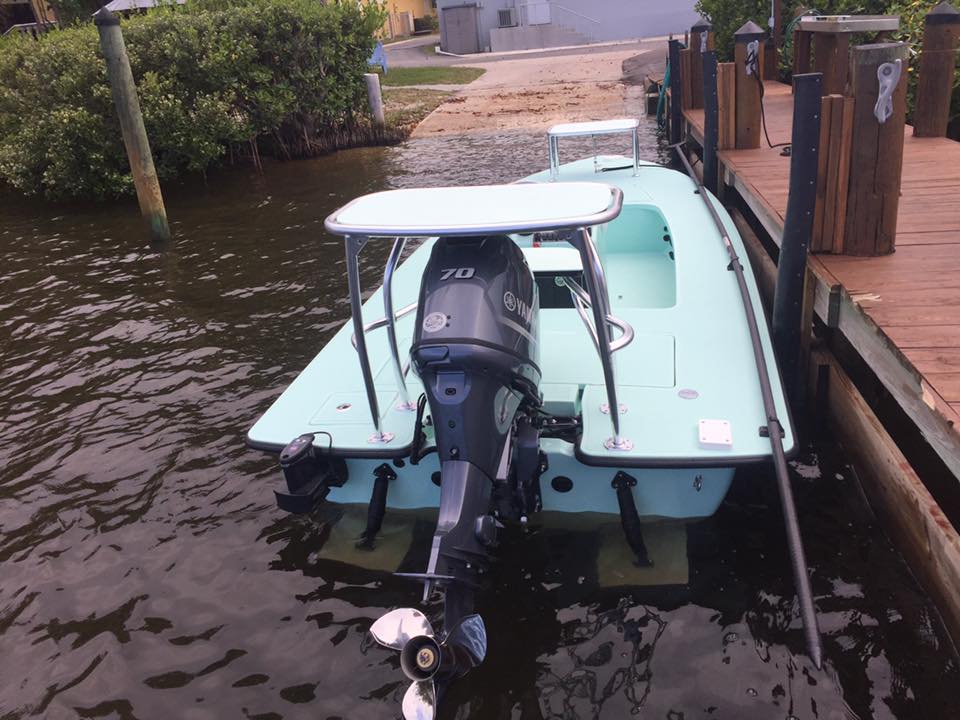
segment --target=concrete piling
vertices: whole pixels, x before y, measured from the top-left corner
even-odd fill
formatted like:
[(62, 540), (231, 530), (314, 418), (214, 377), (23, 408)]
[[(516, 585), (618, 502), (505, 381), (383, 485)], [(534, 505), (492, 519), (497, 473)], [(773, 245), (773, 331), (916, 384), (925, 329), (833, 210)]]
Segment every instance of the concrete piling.
[(369, 105), (375, 126), (382, 128), (385, 124), (385, 116), (380, 83), (380, 76), (376, 73), (366, 73), (364, 77), (366, 82)]

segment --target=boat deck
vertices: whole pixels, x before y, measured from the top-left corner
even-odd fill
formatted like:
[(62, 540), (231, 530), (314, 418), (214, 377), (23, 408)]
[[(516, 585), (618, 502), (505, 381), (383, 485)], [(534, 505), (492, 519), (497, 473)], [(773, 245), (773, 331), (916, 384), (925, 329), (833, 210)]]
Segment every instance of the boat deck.
[[(734, 275), (727, 271), (727, 254), (708, 212), (695, 194), (695, 185), (683, 173), (646, 163), (635, 178), (630, 167), (596, 174), (592, 158), (562, 166), (561, 180), (605, 182), (617, 185), (624, 193), (624, 209), (618, 219), (595, 230), (594, 239), (606, 271), (612, 311), (635, 327), (636, 339), (614, 356), (619, 403), (626, 406), (620, 433), (634, 443), (630, 451), (606, 449), (604, 442), (612, 435), (609, 415), (601, 410), (606, 400), (600, 363), (591, 341), (574, 308), (544, 307), (540, 313), (542, 389), (547, 407), (558, 414), (582, 414), (584, 429), (577, 456), (589, 465), (726, 467), (770, 457), (770, 441), (758, 432), (766, 423), (752, 348)], [(276, 451), (304, 431), (329, 433), (332, 448), (349, 457), (401, 455), (413, 438), (414, 414), (397, 408), (398, 398), (383, 329), (369, 333), (367, 340), (384, 428), (395, 436), (388, 446), (372, 446), (367, 442), (373, 431), (354, 348), (350, 345), (351, 327), (346, 324), (249, 432), (251, 446)], [(400, 265), (393, 281), (396, 308), (415, 302), (432, 240), (428, 240)], [(557, 270), (568, 271), (568, 261), (556, 253), (567, 247), (532, 247), (530, 238), (517, 237), (533, 269), (560, 261)], [(705, 447), (698, 432), (701, 420), (727, 421), (732, 429), (732, 445)], [(794, 445), (794, 435), (776, 371), (772, 381), (788, 452)], [(401, 354), (406, 357), (415, 328), (413, 313), (397, 322)], [(364, 303), (363, 316), (368, 323), (384, 314), (380, 289)], [(769, 367), (774, 367), (772, 346), (764, 326), (763, 345)], [(601, 159), (612, 168), (623, 168), (623, 157)], [(735, 243), (740, 243), (731, 219), (720, 208)], [(409, 376), (413, 399), (422, 391), (412, 372)], [(761, 304), (752, 275), (749, 279), (755, 307)], [(543, 182), (549, 177), (542, 173), (529, 179)]]
[[(960, 477), (960, 205), (953, 200), (960, 191), (960, 143), (943, 138), (915, 138), (907, 125), (904, 151), (902, 188), (897, 227), (896, 252), (889, 256), (866, 258), (824, 254), (811, 256), (810, 266), (817, 278), (816, 311), (828, 326), (839, 328), (910, 416), (954, 475)], [(776, 242), (780, 242), (786, 212), (790, 160), (777, 149), (722, 150), (718, 157), (727, 183), (736, 189)], [(766, 81), (764, 105), (771, 143), (789, 142), (792, 130), (793, 97), (787, 84)], [(703, 110), (687, 110), (684, 114), (694, 140), (702, 142), (704, 118)]]

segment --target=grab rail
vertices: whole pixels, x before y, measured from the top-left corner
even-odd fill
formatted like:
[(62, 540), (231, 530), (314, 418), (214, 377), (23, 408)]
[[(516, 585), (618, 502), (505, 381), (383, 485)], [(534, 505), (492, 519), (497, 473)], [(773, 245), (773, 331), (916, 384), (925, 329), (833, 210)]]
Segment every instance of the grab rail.
[[(575, 304), (582, 319), (586, 318), (587, 301), (593, 312), (593, 323), (588, 328), (601, 361), (613, 435), (604, 442), (604, 447), (610, 450), (628, 451), (633, 449), (633, 442), (621, 436), (620, 429), (619, 405), (617, 399), (613, 358), (613, 353), (631, 342), (634, 336), (632, 327), (627, 323), (614, 317), (610, 311), (609, 300), (604, 271), (597, 251), (587, 228), (582, 227), (571, 233), (567, 240), (579, 252), (587, 287), (574, 290)], [(618, 327), (625, 333), (616, 341), (611, 341), (610, 324)]]
[[(569, 290), (576, 309), (593, 341), (596, 351), (600, 351), (597, 333), (586, 311), (592, 304), (588, 293), (570, 277), (562, 277), (562, 280)], [(609, 348), (610, 352), (614, 353), (626, 347), (634, 340), (635, 334), (633, 327), (626, 321), (609, 314), (605, 317), (607, 322), (621, 331), (621, 337), (610, 342)]]
[[(382, 317), (374, 321), (370, 322), (363, 326), (363, 332), (366, 333), (388, 325), (388, 321), (386, 317)], [(416, 310), (419, 304), (415, 302), (403, 307), (395, 313), (394, 320), (398, 320), (403, 317)], [(356, 333), (351, 335), (351, 343), (355, 350), (357, 347)]]
[[(399, 236), (394, 243), (384, 271), (383, 293), (384, 311), (385, 319), (388, 319), (386, 325), (392, 364), (400, 396), (400, 402), (397, 409), (411, 411), (416, 410), (416, 403), (411, 403), (405, 381), (405, 374), (400, 364), (395, 322), (397, 317), (393, 309), (392, 286), (393, 275), (407, 240)], [(416, 302), (412, 306), (416, 308)]]

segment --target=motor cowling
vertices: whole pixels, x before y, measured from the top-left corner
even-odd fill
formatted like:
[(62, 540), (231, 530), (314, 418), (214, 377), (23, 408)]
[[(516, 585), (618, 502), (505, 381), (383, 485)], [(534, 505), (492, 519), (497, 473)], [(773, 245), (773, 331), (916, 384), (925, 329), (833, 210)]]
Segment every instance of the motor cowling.
[(539, 404), (539, 302), (536, 284), (520, 248), (505, 234), (480, 237), (448, 237), (437, 239), (423, 276), (414, 337), (411, 350), (413, 364), (423, 382), (430, 407), (441, 461), (454, 460), (466, 461), (478, 467), (493, 480), (515, 415), (522, 402)]

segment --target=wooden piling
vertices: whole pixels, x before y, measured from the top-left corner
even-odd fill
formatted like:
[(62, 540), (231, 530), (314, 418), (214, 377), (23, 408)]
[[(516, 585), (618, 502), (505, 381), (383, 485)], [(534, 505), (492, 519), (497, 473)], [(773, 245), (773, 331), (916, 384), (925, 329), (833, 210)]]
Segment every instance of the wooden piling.
[(820, 144), (822, 150), (819, 159), (817, 187), (817, 204), (810, 252), (843, 252), (843, 239), (849, 180), (850, 150), (854, 103), (852, 98), (839, 95), (827, 95), (822, 98)]
[(707, 52), (714, 50), (714, 38), (711, 24), (701, 17), (692, 27), (690, 33), (690, 50), (692, 55), (690, 67), (691, 73), (691, 103), (690, 107), (695, 109), (704, 107), (703, 74), (703, 55)]
[(822, 92), (826, 95), (833, 94), (844, 94), (846, 90), (849, 61), (849, 41), (850, 35), (845, 33), (814, 33), (815, 37), (813, 49), (814, 57), (814, 71), (823, 74), (824, 79)]
[[(796, 24), (793, 34), (793, 49), (792, 74), (797, 75), (810, 72), (811, 64), (811, 33), (802, 30)], [(802, 6), (796, 9), (793, 17), (798, 18), (807, 13), (808, 9)]]
[(693, 93), (692, 82), (692, 65), (693, 57), (692, 50), (683, 48), (680, 52), (680, 70), (682, 103), (680, 108), (684, 110), (692, 108), (692, 97)]
[(717, 144), (718, 150), (734, 149), (736, 145), (736, 68), (735, 63), (718, 63), (717, 68), (718, 117), (718, 139)]
[(778, 50), (772, 38), (768, 38), (765, 44), (763, 72), (763, 79), (775, 81), (779, 79), (778, 56)]
[(151, 239), (155, 241), (168, 241), (171, 236), (159, 183), (155, 168), (130, 65), (118, 19), (105, 7), (96, 13), (94, 21), (98, 31), (101, 51), (106, 61), (112, 96), (118, 113), (121, 132), (130, 165), (141, 213), (148, 225)]
[[(864, 45), (854, 48), (851, 63), (851, 86), (854, 102), (849, 188), (844, 237), (844, 254), (866, 256), (885, 255), (894, 251), (903, 157), (907, 80), (907, 43), (900, 42)], [(898, 60), (901, 68), (900, 78), (892, 93), (892, 115), (881, 124), (873, 112), (879, 96), (878, 68), (888, 62), (895, 66)]]
[(718, 159), (717, 155), (718, 135), (718, 99), (717, 66), (716, 52), (711, 49), (702, 54), (702, 92), (704, 100), (703, 162), (703, 177), (704, 185), (713, 193), (717, 193), (718, 177)]
[(804, 380), (801, 374), (800, 356), (806, 270), (808, 250), (813, 227), (817, 190), (817, 178), (820, 147), (821, 93), (822, 77), (819, 73), (794, 76), (795, 94), (792, 131), (792, 151), (790, 165), (789, 194), (778, 263), (778, 270), (773, 309), (772, 335), (787, 391), (793, 402), (800, 402)]
[[(761, 96), (764, 38), (764, 33), (760, 27), (751, 21), (747, 21), (734, 35), (735, 43), (736, 86), (736, 137), (735, 148), (740, 149), (758, 148), (760, 144), (761, 130)], [(755, 41), (756, 56), (751, 50)]]
[(956, 63), (956, 55), (960, 33), (960, 11), (946, 2), (941, 2), (925, 17), (923, 41), (920, 59), (913, 124), (915, 137), (945, 137), (947, 128)]
[(796, 29), (794, 34), (793, 74), (802, 74), (810, 71), (811, 67), (812, 51), (812, 33)]
[(669, 127), (671, 144), (678, 144), (682, 138), (682, 107), (681, 45), (679, 40), (671, 39), (668, 44), (670, 76), (670, 120)]
[(380, 83), (380, 76), (376, 73), (366, 73), (364, 76), (366, 83), (369, 105), (375, 126), (382, 128), (385, 124), (385, 116)]

